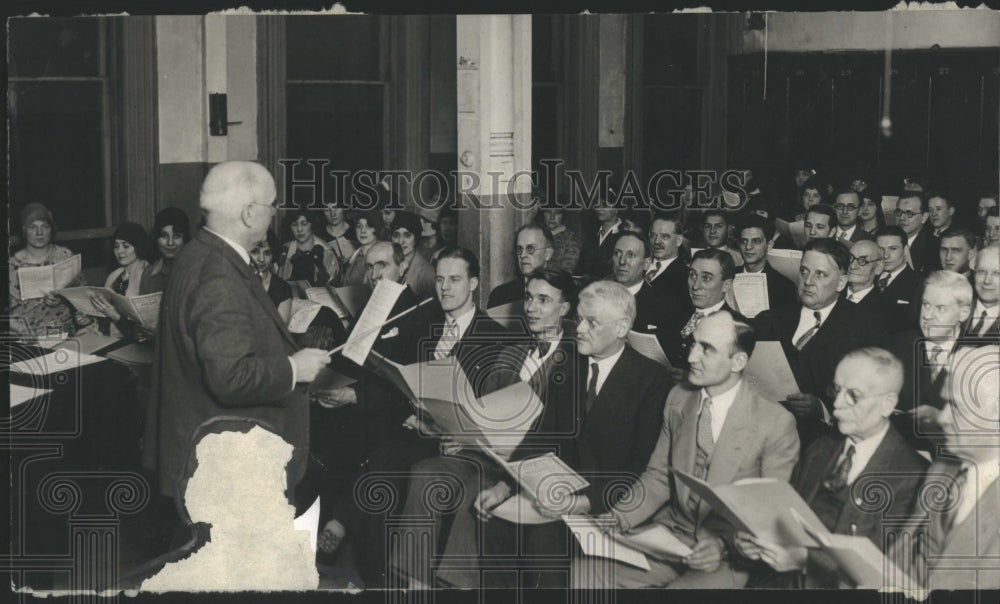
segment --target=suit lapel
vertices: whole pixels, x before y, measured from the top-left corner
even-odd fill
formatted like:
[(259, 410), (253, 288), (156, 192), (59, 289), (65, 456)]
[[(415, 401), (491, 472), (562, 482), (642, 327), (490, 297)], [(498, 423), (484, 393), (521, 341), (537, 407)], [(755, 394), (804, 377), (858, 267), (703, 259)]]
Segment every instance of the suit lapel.
[(751, 431), (750, 402), (748, 386), (745, 381), (741, 381), (734, 400), (727, 414), (717, 442), (713, 451), (708, 474), (708, 483), (713, 484), (726, 484), (731, 483), (745, 455), (746, 444)]
[[(695, 462), (695, 454), (698, 408), (701, 390), (697, 389), (686, 394), (687, 399), (678, 413), (677, 422), (676, 437), (671, 454), (673, 459), (673, 466), (687, 473), (693, 473)], [(690, 497), (690, 489), (681, 481), (675, 480), (677, 496), (676, 503), (683, 508)]]
[(841, 438), (826, 441), (825, 439), (821, 450), (816, 452), (816, 459), (824, 460), (814, 470), (808, 473), (806, 478), (801, 485), (801, 495), (805, 501), (810, 502), (816, 495), (823, 480), (832, 473), (839, 459), (839, 453), (843, 448), (845, 441)]

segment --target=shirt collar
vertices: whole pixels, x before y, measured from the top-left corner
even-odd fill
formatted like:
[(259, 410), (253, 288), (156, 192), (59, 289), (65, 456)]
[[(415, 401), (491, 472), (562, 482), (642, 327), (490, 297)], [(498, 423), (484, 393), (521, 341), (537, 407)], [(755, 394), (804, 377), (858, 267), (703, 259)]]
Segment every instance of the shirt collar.
[(973, 321), (977, 321), (984, 311), (986, 311), (986, 318), (997, 318), (1000, 314), (1000, 304), (996, 304), (991, 307), (986, 307), (981, 301), (977, 301), (972, 316)]
[(838, 231), (842, 231), (844, 234), (844, 238), (849, 239), (852, 237), (857, 227), (856, 224), (846, 229), (842, 228), (843, 227), (838, 226)]
[(674, 257), (667, 259), (659, 260), (655, 259), (652, 260), (653, 264), (654, 269), (658, 261), (660, 263), (660, 267), (652, 277), (650, 280), (653, 280), (660, 276), (679, 256), (675, 255)]
[(864, 299), (874, 288), (874, 284), (862, 290), (857, 291), (852, 293), (848, 288), (847, 295), (854, 297), (854, 302), (857, 303)]
[[(874, 453), (884, 438), (891, 424), (887, 420), (884, 426), (876, 433), (862, 440), (856, 442), (847, 436), (843, 451), (844, 453), (851, 444), (855, 447), (855, 451), (854, 464), (859, 468), (863, 468)], [(864, 463), (857, 463), (860, 461), (864, 461)]]
[(606, 237), (612, 234), (617, 233), (622, 223), (621, 218), (616, 218), (616, 222), (612, 226), (606, 233), (602, 231), (602, 226), (598, 226), (598, 234), (601, 244), (606, 238)]
[[(470, 326), (476, 310), (475, 305), (472, 305), (468, 310), (458, 317), (454, 319), (454, 321), (458, 328), (458, 332), (456, 335), (456, 339), (461, 339)], [(446, 316), (446, 324), (451, 324), (452, 320), (451, 318)]]
[(720, 310), (725, 303), (725, 298), (716, 304), (711, 306), (704, 309), (695, 309), (695, 312), (700, 312), (703, 316), (707, 316), (711, 314)]
[[(598, 377), (599, 383), (597, 389), (599, 390), (624, 351), (625, 347), (623, 346), (617, 352), (601, 360), (590, 358), (588, 363), (597, 363), (599, 372)], [(590, 379), (588, 374), (588, 381)]]
[(642, 288), (644, 281), (641, 280), (634, 285), (626, 288), (633, 297), (637, 295), (640, 289)]
[(703, 387), (700, 392), (699, 411), (707, 398), (711, 398), (712, 402), (712, 412), (713, 422), (717, 419), (721, 421), (727, 414), (729, 409), (734, 402), (740, 386), (743, 383), (741, 378), (737, 383), (728, 390), (720, 394), (713, 396), (709, 394)]
[[(815, 319), (813, 314), (816, 310), (802, 306), (800, 314), (800, 325), (802, 321), (807, 321), (811, 325), (814, 323)], [(820, 324), (825, 323), (837, 302), (835, 299), (834, 302), (823, 308), (819, 309), (820, 317)]]
[(235, 251), (236, 251), (246, 264), (250, 266), (250, 258), (248, 253), (240, 244), (229, 238), (205, 226), (205, 230), (221, 239)]

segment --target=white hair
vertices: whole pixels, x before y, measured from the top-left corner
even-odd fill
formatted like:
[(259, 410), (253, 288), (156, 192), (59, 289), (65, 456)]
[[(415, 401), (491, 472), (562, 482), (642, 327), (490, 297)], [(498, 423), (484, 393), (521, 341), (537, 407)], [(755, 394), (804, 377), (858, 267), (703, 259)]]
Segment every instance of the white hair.
[(959, 304), (957, 305), (971, 308), (973, 300), (973, 289), (967, 278), (960, 274), (951, 271), (943, 270), (937, 270), (929, 274), (925, 280), (925, 287), (933, 287), (950, 292), (954, 299)]
[[(234, 215), (239, 213), (243, 207), (252, 201), (269, 204), (276, 194), (274, 181), (267, 169), (255, 162), (243, 161), (231, 161), (221, 163), (213, 167), (206, 176), (201, 188), (200, 197), (200, 207), (208, 214)], [(267, 201), (259, 201), (265, 197)]]
[(586, 300), (602, 301), (612, 306), (626, 319), (631, 327), (635, 319), (636, 313), (636, 305), (633, 295), (622, 285), (616, 282), (605, 280), (592, 283), (583, 289), (579, 295), (579, 302)]

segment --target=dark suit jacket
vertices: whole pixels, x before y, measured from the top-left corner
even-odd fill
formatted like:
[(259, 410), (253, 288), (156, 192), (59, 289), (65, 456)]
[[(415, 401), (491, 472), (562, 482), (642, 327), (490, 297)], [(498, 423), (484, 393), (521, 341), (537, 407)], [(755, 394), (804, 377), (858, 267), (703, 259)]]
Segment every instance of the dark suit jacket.
[(920, 301), (922, 290), (922, 276), (908, 266), (904, 266), (900, 273), (881, 294), (885, 307), (888, 319), (886, 331), (891, 333), (903, 330), (909, 327), (917, 327), (919, 323)]
[(177, 256), (161, 305), (144, 455), (146, 467), (158, 470), (160, 491), (170, 496), (183, 470), (184, 457), (200, 424), (220, 416), (252, 419), (267, 426), (295, 447), (288, 469), (291, 486), (297, 483), (304, 473), (308, 449), (309, 406), (304, 392), (295, 388), (289, 357), (297, 347), (261, 282), (241, 256), (219, 237), (202, 228)]
[[(797, 303), (797, 289), (796, 284), (770, 266), (766, 261), (762, 272), (767, 275), (767, 286), (769, 303), (769, 307), (773, 309)], [(746, 273), (745, 266), (737, 269), (737, 273)]]
[[(902, 361), (904, 368), (904, 382), (897, 407), (902, 410), (909, 410), (920, 405), (930, 405), (942, 410), (945, 404), (941, 394), (947, 367), (943, 368), (937, 375), (937, 379), (933, 379), (933, 369), (927, 362), (927, 345), (923, 334), (920, 329), (912, 328), (889, 335), (881, 343), (885, 349), (891, 352)], [(908, 431), (912, 432), (912, 425), (910, 425)], [(907, 430), (902, 430), (903, 434), (907, 435)]]
[(873, 333), (878, 339), (883, 337), (888, 333), (892, 323), (890, 314), (893, 310), (886, 301), (883, 294), (879, 293), (877, 287), (873, 288), (860, 302), (848, 302), (849, 289), (845, 287), (840, 296), (840, 301), (846, 304), (851, 305), (864, 316), (869, 318)]
[(526, 284), (524, 277), (518, 277), (513, 280), (496, 286), (490, 293), (487, 304), (487, 308), (491, 308), (515, 302), (524, 300)]
[(862, 229), (859, 224), (858, 226), (856, 226), (854, 231), (849, 239), (850, 243), (854, 243), (859, 241), (866, 240), (874, 241), (875, 237), (874, 235)]
[(776, 340), (781, 343), (801, 392), (812, 394), (824, 400), (828, 408), (832, 408), (832, 403), (827, 400), (826, 390), (832, 382), (836, 366), (846, 353), (858, 348), (874, 344), (877, 339), (869, 318), (845, 301), (838, 300), (827, 318), (815, 335), (801, 351), (797, 350), (792, 339), (799, 322), (801, 306), (797, 305), (774, 309), (759, 314), (753, 321), (758, 341)]
[[(962, 336), (968, 338), (974, 338), (978, 337), (987, 339), (991, 338), (995, 341), (1000, 335), (1000, 319), (987, 319), (985, 323), (986, 330), (982, 336), (971, 333), (972, 328), (978, 326), (980, 317), (970, 313), (970, 317), (963, 327), (962, 332)], [(974, 314), (977, 308), (978, 298), (973, 304), (972, 310)]]
[[(688, 368), (687, 357), (692, 340), (691, 336), (683, 337), (681, 331), (698, 310), (693, 308), (686, 314), (681, 314), (676, 311), (668, 314), (665, 323), (665, 327), (661, 329), (658, 335), (658, 340), (672, 366), (676, 368)], [(746, 318), (730, 307), (726, 301), (719, 310), (726, 310), (732, 313), (737, 320), (746, 321)]]
[(610, 263), (617, 235), (623, 229), (621, 224), (601, 242), (598, 231), (599, 225), (594, 221), (595, 226), (591, 229), (586, 229), (582, 238), (581, 254), (577, 269), (577, 273), (597, 279), (605, 277), (610, 271)]
[(940, 265), (939, 249), (939, 239), (934, 237), (932, 228), (925, 224), (918, 233), (909, 249), (914, 271), (921, 274), (926, 274)]
[[(590, 501), (592, 514), (603, 513), (607, 508), (608, 499), (616, 500), (615, 494), (621, 494), (622, 489), (615, 487), (633, 482), (646, 467), (660, 431), (663, 403), (673, 383), (664, 368), (626, 346), (604, 383), (589, 413), (581, 412), (584, 416), (581, 421), (575, 446), (569, 449), (563, 459), (591, 483), (584, 492)], [(587, 372), (583, 371), (578, 383), (581, 406), (585, 395)]]
[[(671, 467), (690, 473), (694, 471), (700, 388), (684, 383), (672, 388), (662, 411), (663, 422), (654, 450), (634, 490), (634, 497), (628, 498), (630, 504), (613, 510), (623, 531), (634, 528), (650, 519), (665, 526), (689, 545), (695, 543), (702, 528), (716, 536), (721, 536), (732, 529), (716, 515), (710, 524), (702, 524), (711, 513), (711, 506), (702, 500), (695, 518), (687, 506), (691, 491), (670, 472)], [(766, 477), (788, 480), (799, 457), (799, 441), (793, 416), (778, 404), (764, 400), (744, 379), (729, 410), (712, 454), (706, 480), (712, 486), (728, 484), (744, 478)]]
[(650, 284), (655, 292), (657, 299), (682, 313), (690, 314), (693, 310), (688, 288), (688, 278), (689, 266), (679, 254), (662, 273), (653, 280)]

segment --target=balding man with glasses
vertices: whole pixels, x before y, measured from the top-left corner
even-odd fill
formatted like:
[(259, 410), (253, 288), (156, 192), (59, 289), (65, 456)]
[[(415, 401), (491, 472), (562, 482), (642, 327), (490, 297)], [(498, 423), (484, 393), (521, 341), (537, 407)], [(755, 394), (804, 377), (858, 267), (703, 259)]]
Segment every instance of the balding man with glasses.
[(518, 276), (512, 280), (494, 287), (488, 298), (487, 309), (517, 302), (523, 302), (528, 278), (534, 271), (545, 268), (553, 256), (554, 250), (554, 238), (551, 232), (546, 226), (533, 222), (521, 226), (516, 232), (514, 252)]

